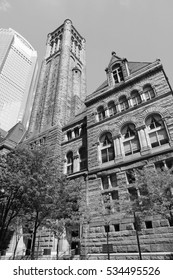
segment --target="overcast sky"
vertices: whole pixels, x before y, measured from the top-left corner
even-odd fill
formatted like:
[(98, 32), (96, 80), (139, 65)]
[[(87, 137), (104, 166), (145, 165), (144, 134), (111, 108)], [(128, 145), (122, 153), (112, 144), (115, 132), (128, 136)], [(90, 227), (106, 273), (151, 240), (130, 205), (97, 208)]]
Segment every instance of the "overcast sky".
[(87, 60), (87, 90), (89, 94), (96, 89), (106, 78), (105, 70), (111, 57), (111, 52), (115, 51), (118, 56), (127, 58), (130, 61), (141, 61), (150, 62), (154, 61), (158, 58), (160, 58), (170, 82), (173, 88), (173, 0), (0, 0), (0, 28), (7, 28), (11, 27), (28, 40), (38, 53), (39, 65), (45, 54), (45, 46), (47, 34), (58, 27), (68, 18), (72, 20), (74, 26), (86, 40)]

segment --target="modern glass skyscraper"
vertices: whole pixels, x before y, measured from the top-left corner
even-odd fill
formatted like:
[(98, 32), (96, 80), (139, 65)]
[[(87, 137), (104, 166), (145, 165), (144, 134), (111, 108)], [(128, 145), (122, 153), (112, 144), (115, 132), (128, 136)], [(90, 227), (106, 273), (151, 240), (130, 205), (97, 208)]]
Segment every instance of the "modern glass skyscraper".
[(7, 131), (12, 127), (20, 120), (26, 128), (28, 124), (35, 91), (37, 72), (38, 72), (37, 53), (28, 41), (15, 31), (11, 28), (7, 29), (0, 29), (0, 128), (1, 128)]

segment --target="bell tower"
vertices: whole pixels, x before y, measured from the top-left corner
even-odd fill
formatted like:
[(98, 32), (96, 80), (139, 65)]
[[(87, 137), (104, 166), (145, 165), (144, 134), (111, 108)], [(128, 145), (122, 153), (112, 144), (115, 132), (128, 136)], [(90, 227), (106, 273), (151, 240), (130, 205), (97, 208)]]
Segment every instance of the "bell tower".
[(85, 40), (74, 27), (70, 19), (66, 19), (63, 24), (54, 31), (48, 34), (46, 45), (46, 52), (44, 60), (43, 60), (38, 81), (36, 93), (31, 115), (28, 132), (28, 136), (42, 132), (58, 124), (62, 127), (75, 115), (80, 108), (86, 96), (86, 70), (85, 47)]

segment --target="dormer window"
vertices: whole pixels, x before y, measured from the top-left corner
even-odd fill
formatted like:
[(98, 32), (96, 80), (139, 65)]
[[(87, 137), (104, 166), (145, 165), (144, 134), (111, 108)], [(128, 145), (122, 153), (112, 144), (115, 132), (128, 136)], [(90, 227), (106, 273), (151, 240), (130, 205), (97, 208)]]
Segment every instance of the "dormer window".
[(118, 64), (117, 66), (117, 64), (113, 66), (112, 69), (113, 76), (114, 80), (115, 83), (119, 83), (124, 80), (123, 75), (122, 69), (120, 65)]

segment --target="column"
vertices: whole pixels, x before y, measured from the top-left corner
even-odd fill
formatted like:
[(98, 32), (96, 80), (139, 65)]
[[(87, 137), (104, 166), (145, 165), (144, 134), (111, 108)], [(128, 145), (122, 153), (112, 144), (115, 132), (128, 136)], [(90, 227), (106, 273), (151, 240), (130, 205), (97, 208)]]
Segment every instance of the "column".
[(117, 113), (121, 112), (121, 108), (119, 103), (117, 103), (116, 106)]
[(109, 117), (109, 110), (106, 106), (105, 111), (105, 116), (106, 118)]
[(129, 108), (133, 107), (133, 103), (131, 98), (129, 96), (128, 100)]
[(139, 93), (141, 97), (142, 102), (143, 102), (147, 101), (145, 99), (145, 95), (143, 91), (139, 91)]
[(75, 129), (71, 130), (72, 135), (72, 139), (76, 138), (75, 137), (75, 133), (74, 130)]
[(102, 163), (101, 151), (100, 146), (100, 142), (97, 142), (96, 145), (97, 145), (98, 155), (98, 162), (100, 166)]
[(137, 128), (138, 132), (139, 140), (140, 140), (141, 150), (141, 155), (147, 154), (150, 153), (150, 148), (149, 143), (148, 143), (146, 134), (145, 130), (145, 126), (142, 126)]

